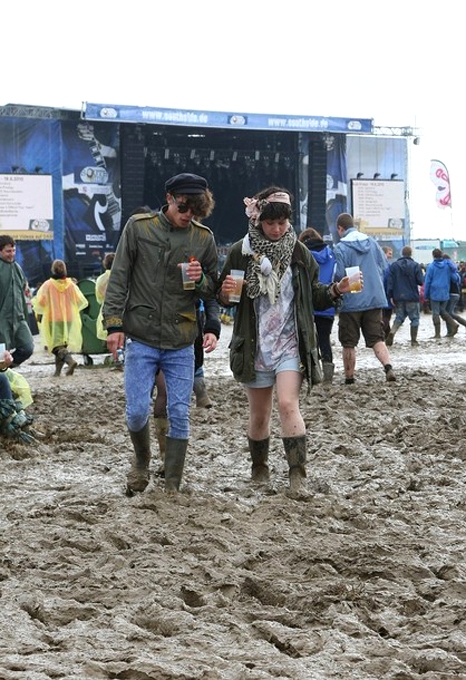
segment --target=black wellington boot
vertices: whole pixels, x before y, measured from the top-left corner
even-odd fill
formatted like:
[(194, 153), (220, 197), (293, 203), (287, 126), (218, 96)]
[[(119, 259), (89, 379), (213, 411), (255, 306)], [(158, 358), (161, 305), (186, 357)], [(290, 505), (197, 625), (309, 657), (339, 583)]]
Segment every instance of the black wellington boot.
[(178, 493), (183, 473), (186, 453), (189, 440), (173, 438), (166, 436), (165, 466), (165, 491), (169, 493)]
[(252, 461), (251, 474), (251, 481), (258, 483), (265, 483), (269, 481), (269, 468), (267, 463), (269, 450), (270, 438), (268, 438), (261, 440), (253, 440), (248, 437), (248, 443)]
[(306, 441), (306, 435), (295, 437), (286, 437), (282, 438), (289, 467), (290, 496), (297, 497), (306, 494), (306, 488), (305, 484), (306, 472), (305, 468), (307, 448)]
[(150, 443), (150, 427), (148, 422), (140, 431), (136, 432), (128, 430), (133, 444), (135, 454), (132, 461), (131, 467), (127, 475), (127, 486), (126, 495), (131, 496), (138, 492), (143, 492), (147, 486), (150, 478), (149, 465), (151, 456)]

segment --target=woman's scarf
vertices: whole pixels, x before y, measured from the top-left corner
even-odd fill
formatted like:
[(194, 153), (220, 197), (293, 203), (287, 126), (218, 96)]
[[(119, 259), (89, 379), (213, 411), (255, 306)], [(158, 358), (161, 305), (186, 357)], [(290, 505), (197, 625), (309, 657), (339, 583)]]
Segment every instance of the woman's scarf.
[(268, 294), (271, 305), (275, 303), (280, 293), (280, 282), (286, 270), (290, 264), (297, 237), (291, 226), (279, 241), (270, 241), (264, 235), (260, 226), (251, 220), (248, 233), (243, 239), (242, 254), (250, 257), (246, 271), (247, 295), (252, 299)]

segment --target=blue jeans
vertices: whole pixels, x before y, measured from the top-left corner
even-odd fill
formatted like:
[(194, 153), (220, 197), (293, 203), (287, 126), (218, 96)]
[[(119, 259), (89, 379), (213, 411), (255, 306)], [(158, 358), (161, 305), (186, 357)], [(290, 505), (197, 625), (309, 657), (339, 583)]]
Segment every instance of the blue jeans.
[(402, 301), (395, 304), (395, 321), (401, 325), (408, 316), (412, 327), (419, 327), (420, 319), (420, 303), (413, 301), (406, 302)]
[(452, 317), (454, 313), (460, 298), (460, 295), (455, 293), (450, 293), (450, 297), (447, 303), (446, 312), (451, 315)]
[(193, 388), (194, 370), (194, 350), (193, 345), (177, 350), (164, 350), (151, 347), (135, 340), (128, 339), (126, 345), (125, 358), (124, 379), (126, 398), (126, 419), (129, 430), (136, 432), (140, 431), (147, 423), (151, 412), (151, 399), (157, 370), (162, 369), (165, 378), (167, 394), (167, 413), (169, 424), (168, 436), (180, 439), (188, 439), (190, 431), (189, 424), (189, 413), (191, 396)]
[(430, 300), (430, 304), (432, 313), (432, 317), (433, 323), (440, 322), (440, 317), (444, 318), (443, 317), (447, 312), (447, 307), (448, 301), (440, 301)]

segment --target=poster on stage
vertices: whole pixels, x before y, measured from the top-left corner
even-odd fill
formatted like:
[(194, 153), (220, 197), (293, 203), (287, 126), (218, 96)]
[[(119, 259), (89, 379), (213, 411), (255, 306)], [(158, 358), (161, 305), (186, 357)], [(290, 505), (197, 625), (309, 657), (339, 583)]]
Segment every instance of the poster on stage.
[(115, 250), (121, 227), (121, 210), (118, 126), (108, 126), (79, 121), (75, 122), (62, 122), (63, 153), (62, 162), (62, 182), (64, 210), (67, 227), (65, 234), (65, 256), (68, 261), (79, 261), (92, 274), (101, 273), (101, 263), (106, 253)]
[(375, 179), (371, 180), (353, 179), (351, 183), (353, 214), (354, 220), (361, 232), (381, 238), (394, 237), (402, 237), (404, 233), (406, 209), (405, 204), (405, 182), (401, 180), (387, 180)]
[(52, 176), (43, 174), (2, 174), (0, 176), (0, 229), (16, 240), (34, 240), (53, 239), (53, 199)]

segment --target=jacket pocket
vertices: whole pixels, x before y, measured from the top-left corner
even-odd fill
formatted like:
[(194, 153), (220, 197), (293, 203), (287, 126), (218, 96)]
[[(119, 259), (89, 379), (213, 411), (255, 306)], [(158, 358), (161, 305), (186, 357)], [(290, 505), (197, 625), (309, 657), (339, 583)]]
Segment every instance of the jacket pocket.
[(241, 375), (243, 371), (244, 363), (244, 338), (236, 336), (232, 336), (230, 344), (230, 369), (234, 375)]
[(185, 312), (187, 313), (178, 313), (175, 317), (175, 327), (181, 342), (186, 343), (194, 342), (197, 335), (197, 319), (195, 313)]

